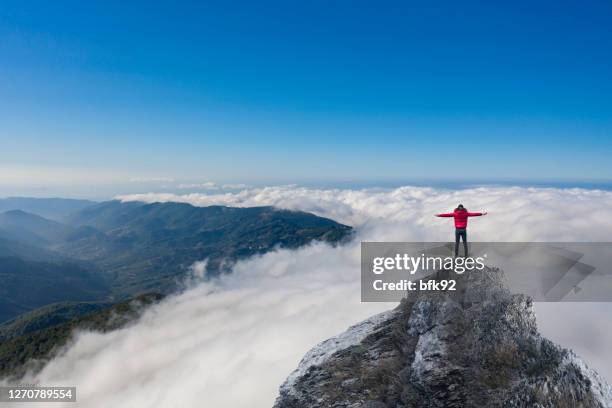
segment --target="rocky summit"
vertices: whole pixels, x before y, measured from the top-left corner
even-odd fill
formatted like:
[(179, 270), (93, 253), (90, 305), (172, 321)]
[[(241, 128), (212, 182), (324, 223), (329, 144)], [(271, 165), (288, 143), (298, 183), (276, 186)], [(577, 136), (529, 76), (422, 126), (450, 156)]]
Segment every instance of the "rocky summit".
[(457, 290), (453, 292), (411, 293), (397, 308), (372, 317), (350, 328), (344, 333), (320, 343), (306, 354), (295, 371), (282, 384), (274, 408), (336, 408), (483, 407), (612, 407), (612, 389), (603, 378), (584, 364), (572, 351), (560, 347), (539, 335), (531, 299), (523, 295), (509, 293), (504, 284), (504, 273), (499, 269), (486, 267), (483, 271), (458, 275), (450, 271), (439, 271), (431, 279), (457, 279)]

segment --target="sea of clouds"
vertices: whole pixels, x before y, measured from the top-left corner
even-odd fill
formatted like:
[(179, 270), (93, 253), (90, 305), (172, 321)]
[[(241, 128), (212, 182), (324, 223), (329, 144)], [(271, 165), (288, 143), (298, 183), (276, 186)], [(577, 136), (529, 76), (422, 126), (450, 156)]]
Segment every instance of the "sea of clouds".
[[(437, 213), (451, 211), (460, 202), (472, 211), (489, 211), (488, 216), (470, 220), (469, 239), (479, 241), (609, 241), (612, 234), (612, 193), (598, 190), (506, 187), (486, 187), (456, 190), (415, 187), (391, 189), (313, 189), (296, 186), (279, 186), (209, 194), (141, 194), (118, 197), (123, 200), (187, 202), (197, 206), (219, 204), (233, 206), (255, 206), (268, 205), (311, 212), (356, 227), (355, 239), (345, 245), (334, 247), (320, 243), (296, 250), (280, 250), (239, 262), (232, 273), (214, 282), (201, 282), (206, 262), (194, 264), (191, 276), (192, 287), (148, 309), (136, 323), (124, 329), (105, 334), (78, 333), (69, 347), (37, 374), (27, 376), (22, 382), (46, 385), (78, 386), (78, 407), (187, 407), (252, 408), (272, 406), (280, 384), (296, 366), (303, 354), (318, 342), (341, 332), (354, 323), (395, 305), (360, 302), (360, 241), (447, 241), (453, 232), (452, 220), (433, 217)], [(536, 306), (541, 331), (550, 338), (573, 349), (602, 374), (612, 379), (612, 308), (607, 304), (540, 304)]]

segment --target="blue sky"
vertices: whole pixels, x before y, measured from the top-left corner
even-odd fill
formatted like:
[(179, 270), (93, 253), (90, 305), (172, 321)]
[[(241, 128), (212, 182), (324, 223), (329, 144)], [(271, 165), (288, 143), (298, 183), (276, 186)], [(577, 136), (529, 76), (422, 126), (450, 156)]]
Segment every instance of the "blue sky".
[(427, 2), (233, 2), (229, 5), (194, 2), (102, 2), (92, 5), (81, 2), (2, 2), (0, 8), (0, 194), (145, 189), (156, 186), (135, 186), (141, 181), (170, 184), (182, 182), (305, 183), (420, 181), (610, 181), (612, 172), (612, 23), (612, 3), (606, 1), (568, 2)]

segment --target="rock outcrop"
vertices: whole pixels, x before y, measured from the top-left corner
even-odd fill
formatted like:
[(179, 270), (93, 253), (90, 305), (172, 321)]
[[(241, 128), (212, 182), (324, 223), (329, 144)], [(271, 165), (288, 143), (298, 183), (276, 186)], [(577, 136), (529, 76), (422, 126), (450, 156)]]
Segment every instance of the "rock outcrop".
[(281, 387), (274, 408), (334, 408), (485, 407), (612, 407), (612, 388), (570, 351), (557, 346), (538, 333), (531, 299), (522, 295), (512, 294), (504, 287), (502, 270), (487, 267), (483, 272), (471, 272), (461, 276), (448, 271), (440, 271), (431, 279), (458, 278), (457, 292), (412, 294), (395, 309), (375, 316), (348, 329), (345, 333), (323, 342), (308, 352), (298, 366)]

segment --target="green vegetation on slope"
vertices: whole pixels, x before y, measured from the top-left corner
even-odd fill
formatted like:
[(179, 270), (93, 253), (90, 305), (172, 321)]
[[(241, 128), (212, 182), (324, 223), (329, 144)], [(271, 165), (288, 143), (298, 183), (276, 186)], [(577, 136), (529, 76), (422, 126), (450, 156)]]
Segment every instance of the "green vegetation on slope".
[(29, 369), (36, 371), (41, 367), (67, 344), (75, 331), (93, 331), (104, 332), (114, 330), (123, 327), (138, 317), (145, 307), (163, 299), (163, 295), (153, 293), (139, 296), (133, 299), (100, 309), (81, 317), (42, 329), (26, 333), (0, 342), (0, 378), (9, 377), (19, 378)]
[(63, 261), (55, 262), (48, 262), (28, 261), (15, 257), (0, 257), (0, 318), (0, 322), (10, 319), (24, 312), (52, 303), (64, 301), (85, 301), (100, 300), (108, 296), (108, 288), (102, 277), (85, 269), (77, 264)]
[(38, 308), (23, 314), (15, 318), (0, 324), (0, 342), (6, 341), (17, 337), (78, 318), (104, 308), (112, 307), (112, 303), (106, 302), (59, 302)]
[(338, 242), (350, 233), (350, 227), (304, 212), (281, 210), (271, 207), (236, 208), (220, 206), (198, 207), (181, 203), (161, 203), (147, 204), (135, 202), (124, 203), (113, 201), (87, 208), (71, 217), (69, 221), (73, 227), (90, 229), (64, 242), (61, 250), (72, 256), (95, 263), (104, 272), (115, 294), (123, 296), (152, 291), (170, 292), (176, 288), (177, 281), (194, 262), (208, 258), (208, 276), (218, 275), (234, 261), (269, 251), (277, 247), (294, 248), (305, 245), (314, 240)]

